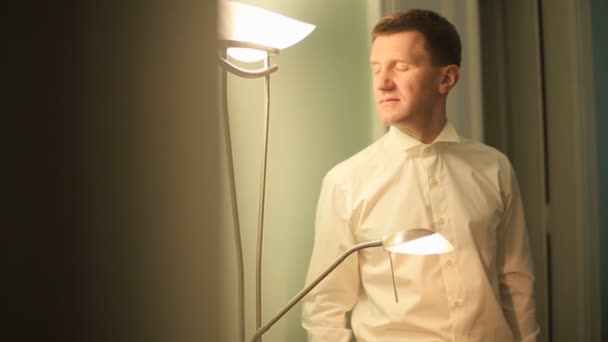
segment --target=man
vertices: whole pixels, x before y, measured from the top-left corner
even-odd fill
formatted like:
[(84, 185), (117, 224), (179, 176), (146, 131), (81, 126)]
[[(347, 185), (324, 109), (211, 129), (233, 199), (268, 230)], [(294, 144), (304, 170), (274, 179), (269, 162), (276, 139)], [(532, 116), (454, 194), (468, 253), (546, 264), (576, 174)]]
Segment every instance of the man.
[(375, 101), (378, 113), (390, 129), (382, 138), (328, 172), (324, 179), (318, 204), (314, 248), (309, 270), (309, 279), (317, 275), (342, 252), (360, 242), (377, 239), (408, 228), (426, 227), (439, 232), (453, 244), (455, 249), (447, 254), (424, 256), (392, 254), (399, 301), (394, 300), (390, 260), (383, 248), (369, 248), (352, 255), (313, 290), (305, 299), (303, 307), (303, 324), (311, 341), (346, 342), (354, 335), (358, 341), (473, 341), (486, 342), (535, 341), (538, 330), (535, 317), (532, 264), (518, 185), (508, 159), (495, 149), (460, 137), (446, 118), (446, 102), (448, 94), (458, 81), (461, 49), (458, 33), (446, 19), (431, 11), (411, 10), (390, 15), (382, 19), (372, 31), (371, 63)]

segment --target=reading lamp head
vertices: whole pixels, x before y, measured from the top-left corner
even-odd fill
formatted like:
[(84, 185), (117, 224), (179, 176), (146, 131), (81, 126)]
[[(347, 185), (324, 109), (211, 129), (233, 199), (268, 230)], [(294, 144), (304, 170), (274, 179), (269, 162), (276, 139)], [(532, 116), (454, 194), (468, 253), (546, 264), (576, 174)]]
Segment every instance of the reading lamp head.
[(454, 248), (452, 244), (440, 234), (431, 230), (424, 228), (415, 228), (411, 229), (405, 230), (383, 238), (382, 243), (383, 248), (388, 251), (402, 254), (421, 255), (426, 255), (446, 253), (452, 251)]

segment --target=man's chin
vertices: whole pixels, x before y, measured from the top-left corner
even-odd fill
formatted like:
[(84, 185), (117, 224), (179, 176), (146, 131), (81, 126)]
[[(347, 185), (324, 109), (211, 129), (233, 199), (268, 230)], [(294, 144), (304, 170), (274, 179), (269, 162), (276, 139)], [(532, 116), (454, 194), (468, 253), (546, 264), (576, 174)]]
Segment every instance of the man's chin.
[(398, 115), (380, 115), (380, 118), (383, 123), (388, 126), (392, 126), (397, 125), (405, 121), (408, 121), (404, 118)]

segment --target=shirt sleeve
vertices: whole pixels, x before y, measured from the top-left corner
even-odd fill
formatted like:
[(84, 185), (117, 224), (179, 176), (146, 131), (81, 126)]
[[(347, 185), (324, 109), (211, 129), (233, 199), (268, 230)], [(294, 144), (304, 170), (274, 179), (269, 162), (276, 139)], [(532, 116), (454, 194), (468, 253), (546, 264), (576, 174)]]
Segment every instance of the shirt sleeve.
[[(346, 314), (352, 309), (357, 299), (359, 290), (359, 273), (357, 253), (353, 253), (347, 258), (312, 290), (303, 300), (303, 316), (302, 323), (308, 334), (308, 342), (349, 342), (351, 338), (351, 331), (347, 326)], [(306, 282), (309, 283), (325, 270), (327, 266), (345, 251), (354, 245), (356, 240), (350, 226), (349, 205), (346, 191), (333, 180), (329, 173), (324, 179), (317, 206), (314, 245)]]
[(526, 227), (522, 202), (518, 182), (510, 164), (507, 173), (507, 183), (503, 189), (505, 208), (502, 221), (498, 229), (498, 239), (497, 262), (502, 306), (505, 317), (509, 323), (516, 341), (534, 342), (539, 331), (535, 316), (534, 283), (533, 266)]

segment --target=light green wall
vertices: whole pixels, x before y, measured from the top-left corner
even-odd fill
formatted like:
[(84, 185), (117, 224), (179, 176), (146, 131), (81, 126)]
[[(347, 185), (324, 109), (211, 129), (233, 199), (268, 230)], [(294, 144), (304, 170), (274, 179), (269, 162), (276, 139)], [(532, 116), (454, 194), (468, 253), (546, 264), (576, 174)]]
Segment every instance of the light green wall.
[[(336, 163), (348, 157), (370, 143), (375, 120), (372, 110), (368, 61), (369, 39), (366, 2), (343, 0), (336, 1), (314, 0), (249, 0), (244, 2), (286, 15), (316, 25), (316, 29), (305, 40), (283, 51), (271, 60), (281, 68), (271, 78), (271, 111), (269, 140), (265, 231), (263, 265), (263, 322), (267, 321), (303, 287), (312, 245), (315, 209), (322, 176)], [(246, 334), (248, 340), (255, 331), (255, 252), (264, 109), (263, 94), (264, 80), (248, 80), (230, 76), (228, 89), (240, 215), (245, 256)], [(223, 281), (225, 285), (223, 323), (224, 341), (238, 341), (236, 261), (227, 191), (223, 200), (224, 204)], [(264, 341), (305, 341), (305, 333), (300, 324), (301, 309), (299, 304), (264, 335)]]

